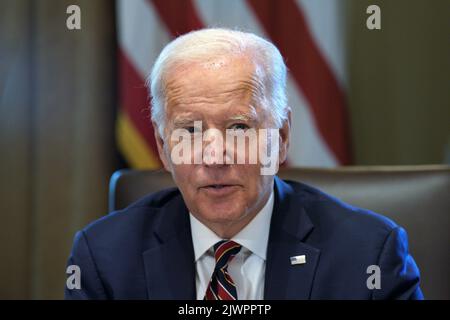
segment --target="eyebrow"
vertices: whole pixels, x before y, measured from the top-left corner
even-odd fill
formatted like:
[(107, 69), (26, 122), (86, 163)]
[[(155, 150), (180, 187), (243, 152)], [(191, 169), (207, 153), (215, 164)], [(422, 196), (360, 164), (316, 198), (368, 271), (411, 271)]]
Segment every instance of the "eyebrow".
[[(193, 126), (195, 121), (201, 121), (201, 117), (198, 117), (192, 114), (182, 114), (184, 115), (179, 115), (173, 119), (172, 124), (174, 127), (178, 127)], [(236, 121), (249, 122), (257, 122), (258, 117), (257, 116), (256, 110), (252, 107), (250, 111), (248, 112), (242, 113), (238, 113), (229, 117), (224, 121), (228, 122)]]
[(239, 113), (228, 118), (228, 121), (245, 121), (254, 122), (258, 119), (257, 114), (257, 113), (254, 107), (251, 107), (250, 111), (247, 113)]
[(245, 114), (237, 114), (239, 115), (231, 116), (232, 117), (228, 118), (228, 121), (245, 121), (243, 122), (250, 121), (255, 121), (256, 119), (253, 115)]
[(195, 120), (190, 117), (178, 117), (173, 120), (173, 125), (176, 127), (191, 126), (195, 123), (193, 122), (198, 120), (199, 119)]

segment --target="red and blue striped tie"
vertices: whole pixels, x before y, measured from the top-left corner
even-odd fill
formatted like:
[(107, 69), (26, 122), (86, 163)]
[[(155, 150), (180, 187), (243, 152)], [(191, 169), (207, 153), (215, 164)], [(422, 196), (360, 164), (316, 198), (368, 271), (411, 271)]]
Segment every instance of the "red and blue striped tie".
[(235, 242), (230, 240), (222, 240), (214, 245), (214, 250), (216, 265), (207, 289), (204, 300), (237, 300), (237, 294), (236, 287), (231, 277), (228, 272), (228, 265), (237, 253), (241, 250), (241, 246)]

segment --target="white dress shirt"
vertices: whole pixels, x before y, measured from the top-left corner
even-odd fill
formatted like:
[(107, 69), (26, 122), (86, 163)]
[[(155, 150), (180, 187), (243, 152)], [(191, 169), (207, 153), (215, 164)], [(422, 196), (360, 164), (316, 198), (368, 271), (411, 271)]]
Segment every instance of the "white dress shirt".
[[(228, 271), (236, 286), (238, 299), (241, 300), (250, 300), (248, 299), (260, 300), (264, 298), (264, 283), (266, 255), (270, 225), (274, 202), (273, 189), (267, 202), (260, 212), (253, 218), (247, 226), (231, 239), (242, 246), (240, 251), (229, 264)], [(222, 240), (223, 240), (190, 213), (190, 220), (192, 237), (195, 256), (196, 272), (196, 291), (198, 300), (203, 300), (208, 285), (215, 267), (215, 262), (213, 245)]]

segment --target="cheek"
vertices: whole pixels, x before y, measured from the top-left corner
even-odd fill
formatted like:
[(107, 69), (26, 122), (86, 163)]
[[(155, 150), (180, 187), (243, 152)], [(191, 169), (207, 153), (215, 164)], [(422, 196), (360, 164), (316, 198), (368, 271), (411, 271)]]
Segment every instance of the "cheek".
[(261, 175), (260, 165), (236, 165), (238, 172), (239, 177), (241, 177), (245, 184), (245, 188), (249, 196), (253, 198), (258, 195), (262, 191), (264, 183), (265, 177)]
[(184, 190), (188, 191), (193, 188), (191, 187), (193, 186), (192, 182), (193, 168), (189, 165), (173, 165), (172, 168), (172, 172), (173, 178), (178, 186), (180, 188)]

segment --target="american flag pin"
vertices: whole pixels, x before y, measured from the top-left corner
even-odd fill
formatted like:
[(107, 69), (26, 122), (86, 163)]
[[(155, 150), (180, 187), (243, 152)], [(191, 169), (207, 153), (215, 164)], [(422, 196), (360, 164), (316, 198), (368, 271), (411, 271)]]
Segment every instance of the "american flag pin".
[(290, 257), (290, 259), (291, 265), (295, 265), (304, 264), (306, 263), (306, 256), (304, 255), (300, 255), (298, 256), (294, 256)]

